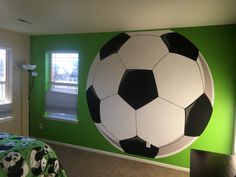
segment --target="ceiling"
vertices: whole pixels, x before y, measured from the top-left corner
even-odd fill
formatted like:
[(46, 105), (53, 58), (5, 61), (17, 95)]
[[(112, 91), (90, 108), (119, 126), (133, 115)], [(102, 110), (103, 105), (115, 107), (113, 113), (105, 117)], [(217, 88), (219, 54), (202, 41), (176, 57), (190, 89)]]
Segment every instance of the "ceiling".
[(51, 34), (80, 33), (97, 32), (120, 31), (154, 29), (177, 27), (202, 26), (229, 24), (236, 24), (236, 0), (0, 0), (0, 28), (6, 29), (29, 34)]

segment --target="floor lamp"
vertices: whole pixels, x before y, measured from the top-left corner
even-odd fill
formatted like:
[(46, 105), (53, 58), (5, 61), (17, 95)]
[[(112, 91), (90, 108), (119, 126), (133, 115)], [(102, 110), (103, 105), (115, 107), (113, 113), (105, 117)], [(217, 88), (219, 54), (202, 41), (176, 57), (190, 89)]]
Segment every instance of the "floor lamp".
[[(33, 71), (36, 67), (36, 65), (27, 64), (23, 64), (25, 65), (22, 65), (23, 69), (27, 70), (29, 74), (29, 80), (31, 76), (32, 77), (32, 81), (29, 85), (28, 96), (28, 103), (29, 103), (28, 107), (29, 111), (28, 112), (29, 121), (30, 123), (30, 118), (31, 114), (30, 111), (31, 113), (30, 108), (31, 92), (33, 88), (34, 84), (35, 77), (37, 76), (37, 72)], [(29, 129), (29, 135), (31, 135), (30, 128)]]

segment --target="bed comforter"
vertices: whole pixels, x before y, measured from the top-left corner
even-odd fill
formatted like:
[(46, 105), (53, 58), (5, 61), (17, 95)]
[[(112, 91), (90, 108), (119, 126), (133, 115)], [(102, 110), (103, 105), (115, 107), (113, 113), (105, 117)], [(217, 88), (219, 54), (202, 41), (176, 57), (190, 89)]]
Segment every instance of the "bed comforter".
[(27, 137), (19, 136), (3, 132), (0, 132), (0, 177), (66, 177), (65, 171), (62, 168), (53, 149), (45, 143), (39, 140)]

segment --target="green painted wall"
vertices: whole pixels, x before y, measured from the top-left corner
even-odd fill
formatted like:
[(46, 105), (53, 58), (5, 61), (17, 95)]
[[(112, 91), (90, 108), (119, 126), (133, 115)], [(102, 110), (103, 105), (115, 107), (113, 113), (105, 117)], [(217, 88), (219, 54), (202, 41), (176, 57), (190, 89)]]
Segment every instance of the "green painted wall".
[[(89, 34), (76, 34), (54, 35), (45, 35), (31, 36), (30, 41), (31, 52), (30, 57), (31, 63), (37, 65), (37, 69), (38, 75), (35, 81), (30, 104), (31, 105), (30, 128), (31, 136), (43, 138), (106, 151), (124, 154), (115, 148), (99, 133), (91, 119), (86, 100), (86, 84), (88, 72), (91, 64), (95, 56), (101, 47), (111, 38), (118, 33), (91, 33)], [(184, 28), (172, 29), (191, 40), (199, 49), (205, 58), (211, 70), (214, 82), (215, 98), (213, 114), (209, 123), (206, 129), (200, 137), (188, 148), (175, 155), (163, 158), (153, 160), (183, 167), (189, 167), (189, 158), (190, 148), (205, 150), (230, 154), (232, 151), (233, 137), (236, 88), (235, 74), (236, 64), (236, 25), (227, 25), (225, 26), (195, 27), (191, 28)], [(47, 51), (61, 51), (78, 51), (80, 55), (79, 92), (78, 103), (79, 123), (75, 124), (43, 119), (45, 100), (44, 96), (45, 86), (45, 55)], [(43, 130), (38, 130), (38, 124), (43, 122)]]

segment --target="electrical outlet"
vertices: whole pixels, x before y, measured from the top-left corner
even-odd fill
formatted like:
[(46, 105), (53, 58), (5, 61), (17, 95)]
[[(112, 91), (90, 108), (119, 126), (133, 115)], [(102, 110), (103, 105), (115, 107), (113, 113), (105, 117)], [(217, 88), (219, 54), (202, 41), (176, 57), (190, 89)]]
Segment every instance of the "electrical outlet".
[(41, 129), (39, 130), (43, 129), (43, 124), (41, 123), (38, 124), (38, 129)]

